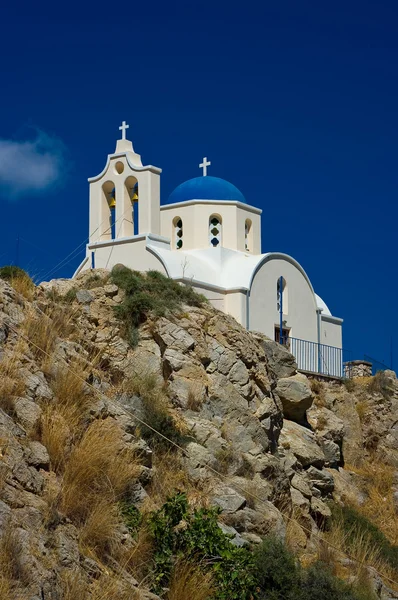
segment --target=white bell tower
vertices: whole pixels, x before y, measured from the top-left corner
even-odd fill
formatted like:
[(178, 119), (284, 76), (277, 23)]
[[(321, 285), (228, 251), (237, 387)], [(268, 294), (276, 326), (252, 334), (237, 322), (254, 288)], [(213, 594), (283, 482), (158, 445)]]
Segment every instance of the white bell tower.
[(98, 176), (89, 178), (90, 192), (89, 243), (115, 240), (145, 234), (160, 234), (160, 169), (151, 165), (143, 166), (140, 155), (135, 152), (131, 141), (126, 139), (126, 131), (129, 127), (124, 120), (119, 128), (122, 138), (117, 140), (115, 152), (109, 155), (104, 169)]

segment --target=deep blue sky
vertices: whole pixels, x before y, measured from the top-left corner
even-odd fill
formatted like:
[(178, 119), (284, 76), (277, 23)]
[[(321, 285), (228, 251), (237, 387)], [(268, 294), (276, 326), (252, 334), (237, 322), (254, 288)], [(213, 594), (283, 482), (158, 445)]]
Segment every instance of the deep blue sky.
[[(153, 2), (74, 3), (6, 3), (2, 8), (0, 47), (1, 110), (0, 115), (0, 198), (3, 225), (0, 240), (0, 265), (15, 261), (15, 239), (21, 235), (19, 263), (39, 278), (71, 275), (85, 252), (55, 271), (51, 269), (86, 239), (88, 228), (88, 178), (102, 171), (107, 154), (113, 152), (121, 119), (129, 121), (129, 135), (144, 161), (163, 168), (161, 191), (163, 200), (182, 181), (201, 174), (197, 166), (205, 154), (213, 162), (208, 174), (228, 179), (240, 188), (249, 203), (263, 208), (263, 251), (283, 251), (295, 257), (308, 273), (318, 294), (324, 298), (334, 315), (344, 317), (344, 345), (359, 357), (365, 353), (389, 361), (391, 336), (398, 354), (396, 239), (398, 171), (398, 7), (396, 2), (258, 2)], [(37, 172), (19, 174), (19, 156), (6, 153), (21, 147), (31, 153), (47, 151), (50, 171), (37, 183)], [(23, 176), (22, 190), (14, 181)], [(46, 181), (57, 180), (54, 186), (45, 186)]]

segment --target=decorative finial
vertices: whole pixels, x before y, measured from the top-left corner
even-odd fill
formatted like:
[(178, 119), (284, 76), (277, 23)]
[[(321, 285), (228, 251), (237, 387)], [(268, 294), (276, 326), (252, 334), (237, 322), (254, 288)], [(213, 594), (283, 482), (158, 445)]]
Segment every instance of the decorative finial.
[(122, 140), (126, 140), (126, 131), (129, 127), (129, 126), (124, 120), (119, 128), (122, 132)]
[(205, 157), (204, 156), (203, 161), (198, 167), (203, 169), (203, 176), (207, 176), (207, 167), (211, 165), (211, 162), (209, 161), (207, 161), (207, 157)]

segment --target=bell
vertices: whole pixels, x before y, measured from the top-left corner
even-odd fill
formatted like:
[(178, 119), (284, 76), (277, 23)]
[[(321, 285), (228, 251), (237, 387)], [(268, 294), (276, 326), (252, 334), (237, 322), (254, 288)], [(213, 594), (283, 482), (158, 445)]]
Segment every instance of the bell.
[(135, 191), (131, 199), (132, 202), (138, 201), (138, 195), (136, 191)]
[(113, 196), (110, 200), (109, 205), (110, 208), (112, 209), (116, 207), (116, 202), (114, 197)]

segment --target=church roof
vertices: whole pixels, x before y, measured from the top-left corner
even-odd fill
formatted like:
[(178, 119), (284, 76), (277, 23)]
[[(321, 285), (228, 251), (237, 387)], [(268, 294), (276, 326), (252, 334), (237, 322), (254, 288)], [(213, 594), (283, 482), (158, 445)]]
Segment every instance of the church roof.
[(178, 186), (170, 195), (167, 203), (175, 203), (192, 200), (209, 200), (222, 201), (231, 200), (246, 203), (245, 198), (238, 188), (231, 183), (221, 178), (209, 176), (201, 176), (186, 181)]

